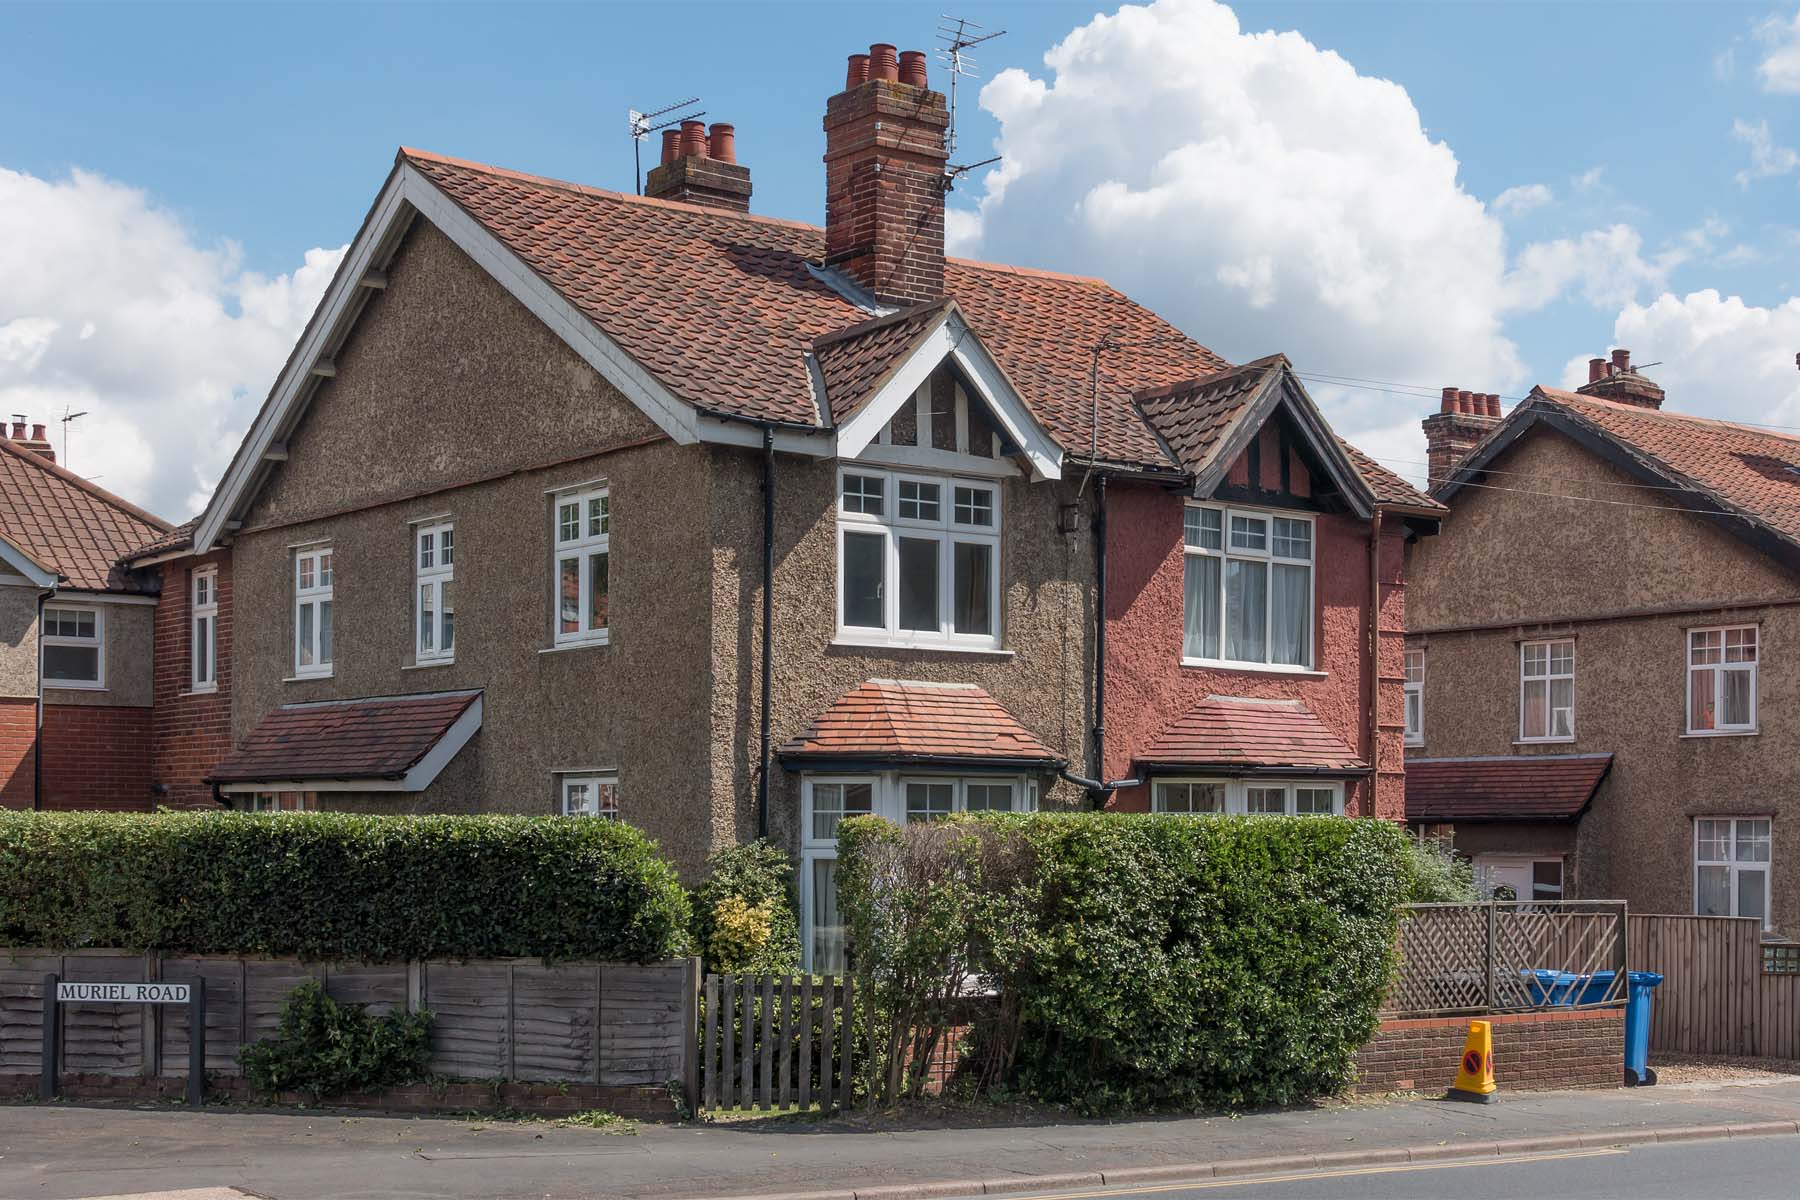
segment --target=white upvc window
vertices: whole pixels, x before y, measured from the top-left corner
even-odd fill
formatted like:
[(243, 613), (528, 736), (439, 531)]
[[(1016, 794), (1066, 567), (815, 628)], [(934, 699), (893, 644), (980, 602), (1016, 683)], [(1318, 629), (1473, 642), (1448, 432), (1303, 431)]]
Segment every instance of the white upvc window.
[(840, 640), (891, 645), (981, 649), (1000, 649), (1000, 492), (992, 482), (846, 466), (839, 471), (837, 633)]
[(554, 644), (560, 645), (605, 643), (609, 638), (610, 489), (599, 487), (560, 494), (553, 499)]
[(1688, 631), (1688, 715), (1687, 730), (1690, 734), (1749, 733), (1757, 730), (1757, 708), (1759, 641), (1757, 626), (1751, 625), (1692, 630)]
[(1424, 648), (1411, 648), (1404, 651), (1404, 744), (1411, 746), (1422, 745), (1424, 741), (1423, 726), (1423, 689), (1426, 665)]
[(618, 781), (616, 773), (601, 772), (589, 774), (568, 774), (561, 777), (560, 789), (561, 811), (563, 816), (592, 817), (608, 820), (619, 820)]
[(190, 689), (194, 692), (213, 692), (217, 686), (218, 571), (216, 565), (195, 569), (191, 574), (190, 643), (191, 658)]
[(329, 676), (333, 668), (333, 620), (334, 554), (330, 545), (301, 548), (295, 555), (294, 673), (298, 677)]
[(1769, 928), (1772, 833), (1772, 819), (1765, 817), (1704, 817), (1695, 819), (1695, 857), (1694, 910), (1697, 915), (1755, 917)]
[(1553, 742), (1572, 741), (1575, 735), (1575, 643), (1573, 639), (1522, 642), (1520, 649), (1520, 740), (1524, 742)]
[(297, 791), (250, 793), (246, 799), (246, 811), (254, 813), (287, 813), (317, 810), (317, 793)]
[(1343, 783), (1329, 780), (1234, 779), (1170, 777), (1156, 779), (1152, 785), (1152, 811), (1188, 815), (1343, 815)]
[(417, 527), (414, 539), (415, 586), (414, 591), (415, 641), (415, 661), (419, 663), (448, 662), (453, 660), (455, 644), (454, 601), (455, 534), (453, 524), (447, 521)]
[(1281, 669), (1310, 670), (1314, 661), (1313, 600), (1314, 524), (1310, 516), (1189, 504), (1184, 511), (1183, 662), (1192, 665), (1251, 665)]
[(79, 607), (56, 604), (44, 606), (41, 636), (41, 672), (45, 687), (94, 690), (104, 689), (104, 613), (99, 607)]

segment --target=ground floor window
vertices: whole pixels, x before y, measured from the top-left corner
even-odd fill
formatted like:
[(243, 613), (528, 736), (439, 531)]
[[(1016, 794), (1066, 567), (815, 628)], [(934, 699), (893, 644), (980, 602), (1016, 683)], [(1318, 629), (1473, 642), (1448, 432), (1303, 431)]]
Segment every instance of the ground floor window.
[(803, 781), (801, 904), (804, 969), (821, 974), (842, 974), (847, 968), (847, 928), (837, 899), (837, 827), (840, 821), (859, 815), (880, 815), (896, 823), (941, 819), (957, 812), (1033, 811), (1037, 808), (1039, 781), (1033, 776), (967, 775), (884, 772), (867, 775), (804, 776)]
[(1756, 917), (1768, 926), (1772, 840), (1772, 819), (1766, 818), (1713, 817), (1695, 819), (1695, 911), (1698, 915)]
[(245, 809), (254, 813), (280, 813), (304, 811), (316, 811), (318, 807), (317, 794), (312, 792), (294, 791), (258, 792), (248, 794)]
[(1564, 897), (1564, 859), (1560, 856), (1535, 858), (1527, 855), (1476, 855), (1473, 861), (1478, 885), (1484, 895), (1495, 900), (1526, 901), (1557, 901)]
[(1268, 779), (1235, 780), (1196, 778), (1165, 778), (1155, 780), (1152, 788), (1153, 812), (1196, 815), (1217, 814), (1284, 815), (1341, 815), (1343, 811), (1343, 784), (1339, 781), (1288, 781)]
[(561, 777), (560, 788), (561, 813), (565, 816), (592, 817), (609, 820), (618, 820), (619, 814), (617, 775), (613, 773), (595, 773), (591, 774), (569, 774)]

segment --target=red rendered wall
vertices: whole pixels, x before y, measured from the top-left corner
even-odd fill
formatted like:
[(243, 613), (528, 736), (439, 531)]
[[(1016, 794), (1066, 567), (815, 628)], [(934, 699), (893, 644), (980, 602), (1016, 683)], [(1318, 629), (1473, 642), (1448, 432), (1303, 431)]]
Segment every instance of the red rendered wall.
[[(1130, 777), (1138, 751), (1188, 708), (1210, 695), (1299, 700), (1366, 760), (1370, 757), (1366, 713), (1368, 681), (1367, 629), (1369, 524), (1353, 517), (1321, 515), (1316, 524), (1315, 595), (1319, 677), (1181, 666), (1183, 619), (1183, 497), (1158, 486), (1114, 482), (1108, 490), (1108, 558), (1106, 769), (1109, 779)], [(1382, 545), (1381, 733), (1377, 785), (1359, 780), (1345, 789), (1347, 813), (1404, 818), (1403, 731), (1404, 546), (1397, 521)], [(1148, 786), (1117, 792), (1113, 805), (1129, 812), (1149, 809)], [(1265, 478), (1273, 455), (1264, 449)]]
[[(216, 807), (210, 786), (201, 781), (230, 749), (230, 693), (232, 677), (232, 584), (230, 554), (222, 551), (198, 558), (186, 558), (163, 564), (161, 595), (155, 617), (154, 707), (152, 720), (153, 746), (149, 779), (158, 787), (157, 804), (173, 807)], [(211, 693), (191, 694), (191, 633), (189, 621), (192, 570), (205, 565), (218, 566), (217, 690)]]
[(15, 809), (32, 808), (34, 791), (34, 758), (33, 751), (36, 729), (36, 700), (30, 697), (14, 698), (0, 698), (0, 808)]
[(46, 704), (44, 712), (43, 743), (43, 807), (47, 809), (96, 809), (140, 811), (153, 807), (154, 799), (150, 789), (151, 708), (96, 705)]

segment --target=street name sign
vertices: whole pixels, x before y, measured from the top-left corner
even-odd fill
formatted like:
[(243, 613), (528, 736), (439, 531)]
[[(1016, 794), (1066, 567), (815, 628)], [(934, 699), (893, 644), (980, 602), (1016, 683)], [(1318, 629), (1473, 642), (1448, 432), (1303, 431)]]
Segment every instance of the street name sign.
[[(143, 981), (107, 982), (64, 981), (55, 973), (44, 975), (42, 993), (42, 1050), (39, 1090), (41, 1100), (55, 1099), (60, 1089), (59, 1071), (63, 1064), (63, 1019), (61, 1011), (64, 1004), (118, 1004), (185, 1005), (187, 1009), (188, 1054), (187, 1100), (196, 1107), (204, 1103), (206, 1060), (206, 990), (204, 976), (185, 982)], [(155, 1015), (156, 1032), (159, 1038), (164, 1018), (160, 1012)]]
[(188, 1004), (191, 998), (191, 986), (185, 983), (141, 982), (76, 982), (64, 981), (57, 984), (57, 1000), (61, 1003), (95, 1002), (149, 1004)]

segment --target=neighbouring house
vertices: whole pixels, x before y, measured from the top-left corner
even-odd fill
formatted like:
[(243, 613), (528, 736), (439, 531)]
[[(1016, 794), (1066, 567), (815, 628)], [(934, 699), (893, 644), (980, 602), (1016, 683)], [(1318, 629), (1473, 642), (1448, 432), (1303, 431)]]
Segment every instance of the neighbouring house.
[(1539, 386), (1502, 419), (1497, 399), (1446, 388), (1442, 411), (1425, 420), (1434, 496), (1450, 506), (1439, 536), (1411, 547), (1407, 650), (1407, 814), (1416, 826), (1449, 832), (1489, 885), (1523, 898), (1624, 897), (1636, 911), (1756, 916), (1770, 933), (1800, 931), (1800, 790), (1800, 729), (1786, 724), (1800, 673), (1780, 667), (1800, 638), (1800, 437), (1667, 410), (1663, 390), (1617, 350), (1590, 363), (1589, 382), (1573, 391)]
[(590, 814), (639, 824), (692, 876), (710, 852), (766, 832), (798, 856), (808, 961), (836, 964), (835, 826), (856, 812), (906, 818), (1106, 802), (1174, 811), (1341, 812), (1399, 817), (1403, 539), (1433, 530), (1443, 509), (1334, 437), (1284, 358), (1235, 367), (1099, 280), (955, 259), (943, 253), (946, 100), (927, 86), (923, 52), (853, 54), (845, 88), (825, 103), (825, 227), (754, 216), (732, 126), (669, 129), (643, 197), (615, 193), (405, 149), (199, 521), (138, 561), (161, 566), (170, 635), (194, 642), (203, 597), (216, 604), (217, 689), (197, 697), (169, 676), (170, 728), (189, 740), (157, 758), (168, 778), (209, 756), (201, 782), (242, 807)]
[(170, 532), (166, 522), (57, 464), (43, 427), (14, 418), (10, 437), (0, 435), (0, 746), (0, 807), (146, 809), (157, 803), (150, 767), (153, 701), (152, 648), (156, 593), (154, 582), (120, 562), (136, 546)]

